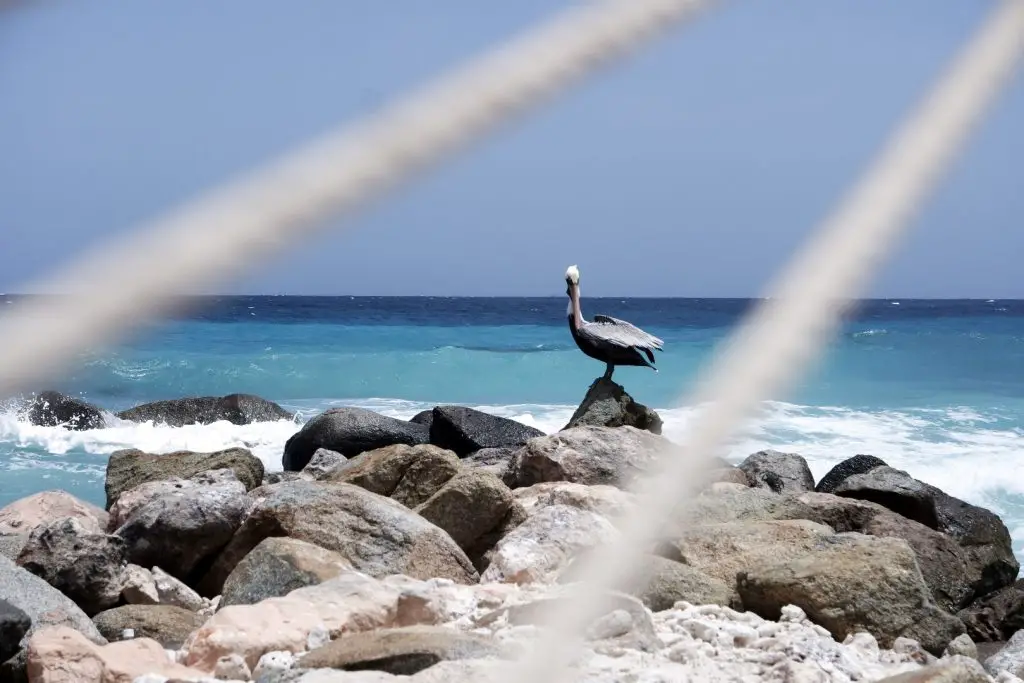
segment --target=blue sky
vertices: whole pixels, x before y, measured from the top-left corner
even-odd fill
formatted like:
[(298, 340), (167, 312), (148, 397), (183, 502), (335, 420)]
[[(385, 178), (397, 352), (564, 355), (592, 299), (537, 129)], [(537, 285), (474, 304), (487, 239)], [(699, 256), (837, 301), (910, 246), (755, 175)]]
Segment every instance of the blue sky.
[[(776, 0), (728, 2), (565, 94), (321, 238), (301, 244), (218, 291), (245, 293), (563, 295), (565, 266), (580, 264), (584, 295), (754, 296), (863, 169), (898, 119), (918, 100), (992, 5), (978, 0)], [(340, 122), (370, 114), (383, 103), (566, 6), (558, 1), (378, 0), (139, 0), (135, 2), (52, 0), (0, 9), (0, 291), (14, 292), (89, 246), (100, 244), (249, 167), (269, 159)], [(885, 267), (871, 293), (880, 296), (1024, 298), (1019, 262), (1024, 249), (1024, 76), (1018, 76), (918, 219), (911, 237)]]

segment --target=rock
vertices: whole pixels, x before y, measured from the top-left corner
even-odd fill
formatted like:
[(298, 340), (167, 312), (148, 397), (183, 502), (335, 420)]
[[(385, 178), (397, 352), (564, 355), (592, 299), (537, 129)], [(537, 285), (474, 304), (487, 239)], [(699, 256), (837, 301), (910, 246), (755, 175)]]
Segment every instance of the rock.
[[(643, 561), (646, 572), (637, 585), (626, 592), (640, 600), (646, 607), (655, 612), (671, 609), (677, 602), (682, 601), (696, 605), (706, 605), (713, 604), (739, 607), (734, 585), (729, 585), (690, 566), (649, 554)], [(561, 572), (558, 579), (560, 583), (572, 582), (581, 578), (583, 565), (590, 557), (591, 552), (583, 551), (577, 555), (565, 570)]]
[(246, 489), (238, 480), (232, 469), (219, 469), (201, 472), (187, 479), (183, 479), (176, 477), (144, 483), (122, 493), (110, 508), (108, 531), (113, 532), (125, 524), (134, 512), (156, 499), (166, 495), (189, 496), (201, 495), (201, 492), (211, 486), (219, 486), (223, 488), (236, 488), (243, 494)]
[(659, 454), (668, 448), (669, 442), (662, 437), (631, 427), (610, 428), (606, 427), (574, 427), (549, 436), (542, 436), (531, 440), (517, 453), (514, 467), (516, 486), (524, 487), (543, 482), (566, 481), (589, 485), (604, 484), (627, 488), (638, 475), (649, 470)]
[(195, 679), (202, 676), (202, 672), (171, 663), (162, 647), (155, 640), (141, 638), (99, 647), (74, 630), (66, 627), (52, 627), (40, 631), (30, 638), (27, 649), (27, 669), (29, 680), (35, 683), (126, 683), (146, 674), (152, 674), (181, 679)]
[(401, 573), (415, 578), (443, 577), (458, 583), (474, 583), (479, 577), (465, 554), (446, 533), (399, 503), (350, 484), (295, 481), (278, 484), (261, 489), (266, 497), (259, 500), (234, 537), (215, 562), (202, 587), (208, 596), (218, 595), (227, 577), (245, 555), (268, 536), (290, 536), (337, 552), (350, 561), (357, 570), (375, 577)]
[(1006, 641), (1015, 633), (1024, 629), (1024, 580), (1019, 580), (1012, 585), (980, 598), (956, 614), (964, 623), (971, 638), (978, 642), (995, 641)]
[(351, 563), (340, 554), (297, 539), (285, 537), (269, 537), (260, 542), (235, 567), (225, 581), (219, 609), (234, 605), (257, 603), (267, 598), (287, 595), (293, 590), (306, 586), (315, 585), (337, 576), (343, 571), (351, 568)]
[(952, 657), (952, 658), (912, 671), (899, 674), (882, 679), (877, 683), (992, 683), (979, 663), (972, 659), (964, 657)]
[(423, 503), (461, 469), (460, 461), (453, 452), (430, 445), (409, 446), (405, 445), (395, 445), (363, 453), (351, 459), (323, 478), (324, 482), (353, 484), (379, 495), (389, 497), (411, 508)]
[(71, 600), (40, 578), (0, 556), (0, 598), (28, 615), (32, 623), (29, 635), (47, 626), (66, 626), (76, 629), (95, 642), (101, 644), (106, 643), (87, 615)]
[(984, 666), (988, 673), (995, 676), (1004, 671), (1020, 678), (1024, 677), (1024, 629), (1014, 634), (999, 651), (985, 659)]
[(77, 518), (84, 527), (98, 533), (107, 529), (108, 514), (99, 507), (83, 501), (64, 491), (53, 490), (38, 493), (18, 500), (0, 509), (0, 534), (10, 535), (17, 534), (28, 534), (36, 527), (58, 519)]
[(619, 427), (628, 426), (658, 434), (662, 433), (662, 420), (654, 410), (636, 402), (620, 385), (611, 380), (602, 377), (595, 380), (589, 388), (583, 400), (563, 429), (581, 426)]
[(819, 493), (834, 493), (837, 486), (851, 476), (868, 472), (876, 467), (887, 466), (886, 462), (874, 456), (858, 454), (835, 465), (817, 484), (815, 491)]
[(122, 591), (122, 600), (129, 604), (145, 605), (160, 604), (160, 599), (154, 577), (148, 569), (129, 563), (126, 568), (124, 585)]
[(433, 409), (428, 409), (419, 412), (411, 418), (410, 417), (409, 422), (425, 426), (429, 428), (433, 420)]
[(219, 659), (214, 670), (214, 677), (219, 680), (234, 680), (247, 681), (251, 679), (251, 671), (244, 659), (239, 656), (233, 654)]
[(23, 610), (0, 598), (0, 662), (4, 662), (14, 656), (19, 649), (19, 644), (28, 632), (32, 624), (28, 615)]
[(469, 470), (458, 473), (450, 479), (436, 492), (413, 510), (422, 517), (443, 530), (467, 553), (477, 545), (481, 538), (501, 525), (514, 501), (512, 493), (495, 475), (485, 471)]
[(301, 471), (316, 480), (325, 478), (329, 474), (344, 465), (348, 460), (345, 456), (338, 452), (323, 448), (320, 448), (315, 451), (308, 464)]
[(515, 487), (515, 477), (513, 469), (513, 465), (518, 448), (512, 447), (503, 447), (499, 448), (485, 448), (474, 452), (462, 459), (461, 463), (463, 467), (479, 469), (490, 472), (499, 478), (509, 487)]
[(434, 626), (413, 626), (347, 634), (322, 647), (308, 653), (302, 660), (302, 667), (308, 669), (332, 669), (353, 671), (376, 670), (403, 676), (413, 675), (441, 661), (500, 657), (504, 651), (493, 638), (461, 632), (450, 628)]
[(938, 528), (936, 501), (926, 485), (912, 478), (905, 472), (886, 466), (876, 467), (865, 473), (848, 476), (845, 480), (835, 487), (835, 495), (869, 501), (877, 503), (901, 515), (934, 529)]
[(498, 542), (526, 520), (528, 516), (522, 505), (513, 500), (509, 506), (507, 513), (493, 529), (478, 537), (476, 541), (464, 550), (479, 573), (483, 573), (489, 565), (491, 553)]
[(84, 401), (53, 391), (43, 391), (29, 404), (26, 414), (27, 419), (31, 424), (41, 426), (59, 426), (73, 430), (81, 430), (102, 429), (107, 425), (102, 410)]
[(22, 534), (0, 534), (0, 556), (4, 557), (13, 562), (15, 561), (27, 542), (29, 534), (26, 533)]
[(499, 541), (489, 555), (489, 564), (479, 579), (482, 583), (493, 582), (527, 583), (552, 582), (577, 551), (611, 542), (617, 537), (617, 532), (611, 522), (596, 513), (562, 505), (550, 505), (539, 509)]
[(737, 467), (746, 474), (751, 486), (769, 489), (776, 493), (800, 493), (814, 490), (814, 479), (806, 460), (800, 455), (769, 450), (764, 450), (749, 456)]
[(958, 636), (949, 643), (943, 653), (943, 657), (963, 656), (978, 660), (978, 650), (976, 645), (967, 633)]
[(130, 628), (136, 638), (149, 638), (158, 642), (163, 648), (175, 650), (179, 649), (188, 637), (205, 622), (206, 618), (188, 610), (170, 605), (126, 605), (101, 612), (93, 617), (93, 621), (100, 633), (110, 642), (125, 640), (123, 633)]
[(752, 486), (751, 480), (745, 472), (737, 467), (724, 467), (711, 470), (706, 474), (712, 485), (718, 483), (723, 483), (736, 484), (740, 486), (748, 488)]
[(534, 437), (544, 436), (544, 432), (509, 419), (500, 417), (462, 406), (438, 406), (433, 409), (433, 415), (429, 430), (430, 443), (452, 451), (461, 458), (484, 448), (516, 447), (521, 446)]
[(220, 421), (226, 421), (237, 425), (293, 419), (294, 415), (282, 408), (277, 404), (257, 396), (246, 394), (231, 394), (223, 397), (191, 397), (146, 403), (118, 413), (119, 418), (135, 422), (150, 422), (177, 427), (194, 424), (209, 424)]
[(153, 567), (152, 574), (158, 598), (159, 604), (179, 607), (194, 612), (200, 612), (205, 606), (205, 602), (196, 592), (174, 577), (164, 571), (159, 567)]
[(307, 481), (315, 479), (304, 472), (273, 471), (265, 473), (261, 486), (267, 486), (285, 481)]
[(347, 457), (352, 458), (364, 452), (398, 444), (411, 445), (425, 444), (429, 442), (429, 428), (422, 425), (388, 417), (360, 408), (347, 407), (328, 410), (313, 418), (286, 442), (283, 457), (283, 469), (287, 471), (302, 471), (318, 448), (324, 448), (341, 453)]
[(634, 510), (636, 506), (635, 495), (612, 486), (604, 485), (593, 485), (589, 486), (568, 482), (548, 482), (514, 490), (513, 494), (517, 502), (521, 504), (526, 512), (531, 514), (535, 511), (551, 505), (562, 505), (593, 512), (606, 518), (613, 523)]
[(155, 498), (136, 509), (116, 533), (126, 544), (130, 561), (135, 564), (151, 567), (157, 565), (172, 575), (188, 583), (198, 578), (191, 576), (194, 570), (204, 571), (207, 564), (232, 538), (244, 519), (250, 504), (243, 485), (238, 480), (227, 480), (219, 484), (180, 489)]
[(124, 585), (128, 549), (120, 538), (102, 533), (96, 533), (82, 525), (78, 518), (64, 518), (36, 527), (31, 534), (17, 561), (18, 565), (39, 577), (71, 599), (89, 616), (117, 604)]
[(122, 450), (112, 453), (107, 464), (105, 488), (107, 500), (106, 509), (110, 509), (122, 493), (145, 483), (173, 478), (188, 479), (200, 473), (220, 469), (231, 469), (247, 491), (262, 485), (264, 470), (263, 463), (246, 449), (233, 448), (211, 453), (181, 451), (160, 455), (149, 454), (135, 449)]
[(896, 638), (902, 636), (912, 638), (933, 654), (938, 654), (965, 629), (957, 619), (937, 608), (932, 602), (909, 545), (900, 539), (867, 536), (854, 533), (838, 534), (797, 557), (765, 562), (738, 574), (738, 591), (745, 608), (769, 619), (777, 619), (783, 606), (794, 605), (803, 609), (811, 620), (823, 626), (839, 641), (859, 631), (866, 631), (875, 636), (883, 647), (891, 647)]

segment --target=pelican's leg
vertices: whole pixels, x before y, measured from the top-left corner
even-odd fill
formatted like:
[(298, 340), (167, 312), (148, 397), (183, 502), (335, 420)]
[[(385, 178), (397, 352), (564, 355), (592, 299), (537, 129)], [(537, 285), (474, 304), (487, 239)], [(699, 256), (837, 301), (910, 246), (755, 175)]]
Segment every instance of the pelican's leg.
[(606, 367), (606, 370), (603, 376), (603, 380), (611, 380), (614, 369), (614, 364), (608, 363)]

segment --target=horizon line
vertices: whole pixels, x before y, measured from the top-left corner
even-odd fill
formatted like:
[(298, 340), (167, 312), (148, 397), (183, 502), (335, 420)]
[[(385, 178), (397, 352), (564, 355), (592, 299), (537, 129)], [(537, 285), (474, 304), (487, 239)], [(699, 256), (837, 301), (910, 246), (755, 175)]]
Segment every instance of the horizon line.
[[(182, 300), (221, 298), (265, 297), (298, 298), (327, 298), (426, 299), (564, 299), (566, 295), (519, 295), (505, 294), (483, 295), (439, 294), (307, 294), (285, 293), (207, 293), (183, 295)], [(938, 296), (875, 296), (855, 299), (858, 301), (955, 301), (1001, 302), (1024, 301), (1024, 297)], [(757, 296), (739, 296), (619, 295), (590, 295), (587, 299), (637, 299), (747, 301), (763, 300), (769, 297)], [(0, 296), (17, 297), (49, 297), (72, 296), (68, 294), (52, 293), (0, 292)]]

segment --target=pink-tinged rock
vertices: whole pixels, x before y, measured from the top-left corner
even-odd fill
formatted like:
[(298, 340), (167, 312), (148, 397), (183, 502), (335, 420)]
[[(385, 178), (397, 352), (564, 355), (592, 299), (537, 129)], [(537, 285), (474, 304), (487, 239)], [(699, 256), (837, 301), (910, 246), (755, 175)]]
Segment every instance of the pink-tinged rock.
[(154, 674), (170, 678), (196, 679), (204, 674), (195, 670), (171, 662), (162, 646), (153, 639), (142, 638), (99, 646), (92, 643), (77, 631), (66, 627), (49, 627), (39, 631), (30, 638), (27, 648), (27, 674), (29, 683), (130, 683), (137, 677), (147, 674)]
[(516, 501), (520, 503), (529, 515), (542, 508), (554, 505), (563, 505), (596, 513), (613, 521), (630, 513), (636, 506), (635, 495), (610, 485), (588, 485), (560, 481), (558, 482), (545, 482), (514, 490), (513, 495)]
[(53, 490), (38, 493), (18, 500), (0, 509), (0, 534), (27, 534), (41, 524), (63, 518), (77, 518), (83, 526), (92, 533), (104, 533), (108, 523), (108, 515), (103, 509), (79, 499), (64, 491)]

